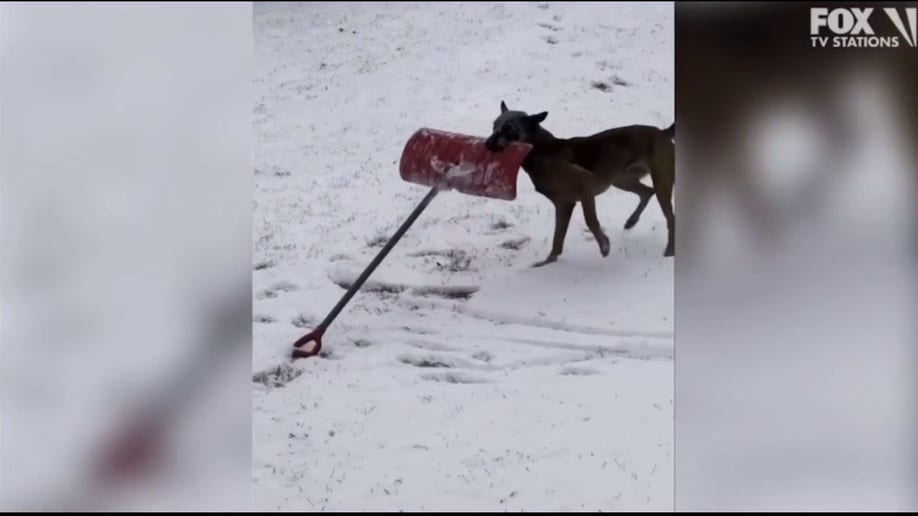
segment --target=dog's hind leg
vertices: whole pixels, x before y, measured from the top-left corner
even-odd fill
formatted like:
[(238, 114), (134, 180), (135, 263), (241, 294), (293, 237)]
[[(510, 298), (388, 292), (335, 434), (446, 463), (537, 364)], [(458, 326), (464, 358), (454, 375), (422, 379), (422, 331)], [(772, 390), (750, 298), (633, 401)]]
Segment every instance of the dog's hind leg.
[(651, 160), (651, 177), (653, 181), (655, 193), (667, 223), (668, 236), (664, 256), (669, 257), (674, 256), (674, 239), (675, 223), (672, 203), (675, 165), (674, 147), (671, 140), (661, 138), (657, 140)]
[(654, 194), (654, 189), (642, 183), (638, 177), (629, 175), (617, 178), (613, 180), (612, 185), (622, 190), (634, 193), (639, 196), (640, 200), (637, 206), (633, 212), (628, 218), (624, 225), (624, 230), (629, 230), (635, 226), (650, 200)]
[(608, 237), (604, 234), (598, 221), (595, 205), (595, 197), (590, 193), (586, 193), (581, 197), (581, 201), (584, 217), (587, 225), (597, 242), (599, 246), (602, 257), (608, 256), (610, 249), (610, 242)]
[(667, 222), (668, 238), (666, 247), (664, 253), (664, 257), (669, 257), (674, 256), (674, 236), (675, 224), (672, 203), (672, 190), (673, 186), (670, 182), (656, 187), (656, 195)]
[(539, 267), (556, 261), (563, 251), (563, 247), (570, 220), (576, 203), (558, 201), (554, 202), (555, 208), (555, 224), (553, 242), (551, 251), (548, 257), (544, 260), (533, 264), (533, 267)]

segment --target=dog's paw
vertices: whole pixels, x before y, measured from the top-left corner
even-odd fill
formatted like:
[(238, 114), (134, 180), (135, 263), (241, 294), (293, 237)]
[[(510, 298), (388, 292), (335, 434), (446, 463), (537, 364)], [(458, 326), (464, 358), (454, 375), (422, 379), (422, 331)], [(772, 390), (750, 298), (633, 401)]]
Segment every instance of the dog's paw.
[(602, 257), (607, 257), (610, 252), (610, 241), (606, 235), (601, 235), (599, 242), (599, 246)]
[(550, 255), (549, 257), (544, 260), (535, 263), (530, 267), (535, 268), (541, 267), (543, 266), (554, 262), (557, 261), (557, 256)]
[(629, 230), (633, 228), (637, 223), (638, 222), (640, 217), (637, 215), (633, 215), (627, 219), (624, 225), (624, 230)]

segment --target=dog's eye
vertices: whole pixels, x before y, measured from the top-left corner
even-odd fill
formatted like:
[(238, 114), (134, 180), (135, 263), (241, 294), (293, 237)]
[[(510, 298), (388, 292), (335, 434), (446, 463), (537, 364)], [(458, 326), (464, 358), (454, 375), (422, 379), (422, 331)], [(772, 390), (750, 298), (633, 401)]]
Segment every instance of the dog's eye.
[(514, 127), (510, 126), (504, 126), (502, 130), (502, 134), (505, 138), (510, 139), (516, 139), (518, 136), (517, 131)]

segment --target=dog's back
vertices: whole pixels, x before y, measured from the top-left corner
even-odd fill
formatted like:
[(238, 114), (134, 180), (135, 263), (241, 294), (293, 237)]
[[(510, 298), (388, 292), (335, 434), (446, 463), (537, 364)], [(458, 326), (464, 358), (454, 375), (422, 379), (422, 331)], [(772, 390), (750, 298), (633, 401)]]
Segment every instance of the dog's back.
[(588, 170), (599, 172), (604, 169), (615, 168), (626, 168), (632, 164), (648, 160), (658, 145), (671, 145), (675, 128), (675, 123), (666, 129), (645, 125), (635, 125), (619, 127), (607, 130), (585, 137), (575, 137), (561, 141), (564, 155), (566, 159)]

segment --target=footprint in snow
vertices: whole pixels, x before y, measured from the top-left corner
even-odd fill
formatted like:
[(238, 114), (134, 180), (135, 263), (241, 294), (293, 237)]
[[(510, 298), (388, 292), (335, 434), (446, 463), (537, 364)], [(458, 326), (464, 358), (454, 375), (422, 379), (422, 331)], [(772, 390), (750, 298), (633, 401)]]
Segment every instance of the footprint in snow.
[(459, 249), (435, 250), (431, 249), (409, 253), (408, 256), (426, 258), (433, 268), (438, 271), (459, 272), (469, 271), (471, 267), (473, 257), (469, 255), (466, 251)]
[(596, 67), (601, 71), (612, 70), (616, 70), (620, 68), (619, 65), (616, 64), (607, 60), (601, 60), (596, 63)]
[(493, 231), (502, 231), (513, 227), (513, 224), (503, 219), (499, 219), (490, 225), (490, 229)]
[(584, 367), (568, 366), (570, 367), (565, 367), (560, 370), (560, 374), (564, 376), (586, 376), (602, 374), (597, 370), (592, 368)]
[(290, 321), (292, 325), (298, 328), (305, 329), (314, 327), (317, 323), (317, 320), (313, 317), (309, 315), (305, 314), (299, 314)]
[(450, 368), (454, 367), (453, 361), (447, 357), (439, 357), (435, 355), (428, 355), (424, 357), (406, 354), (399, 357), (398, 359), (401, 363), (421, 368)]
[(459, 384), (477, 384), (490, 383), (492, 381), (480, 375), (476, 375), (454, 371), (449, 372), (439, 373), (431, 373), (422, 375), (421, 378), (427, 381), (442, 383)]
[(481, 369), (483, 366), (471, 362), (453, 355), (443, 355), (435, 353), (420, 354), (406, 353), (399, 356), (398, 359), (401, 363), (424, 369), (450, 369), (454, 368), (477, 369)]
[(608, 92), (612, 91), (614, 86), (625, 87), (631, 86), (631, 83), (617, 75), (613, 75), (609, 80), (605, 81), (598, 80), (591, 82), (591, 87), (603, 92)]
[(448, 345), (435, 342), (419, 340), (405, 342), (406, 345), (418, 349), (429, 351), (437, 351), (454, 352), (459, 351), (459, 349)]
[(591, 87), (600, 91), (604, 92), (608, 92), (612, 90), (612, 86), (603, 81), (594, 81), (591, 83)]
[(494, 358), (493, 354), (487, 351), (482, 350), (474, 353), (472, 356), (473, 359), (488, 363)]
[(258, 262), (254, 266), (254, 270), (258, 271), (267, 269), (276, 266), (276, 262), (273, 260), (266, 260)]
[(378, 234), (366, 243), (367, 247), (372, 248), (382, 247), (389, 241), (390, 237), (389, 235), (382, 234)]
[(272, 299), (277, 297), (279, 293), (286, 293), (298, 290), (298, 286), (290, 282), (285, 281), (281, 281), (266, 289), (264, 289), (255, 294), (256, 299)]
[(422, 286), (414, 287), (409, 291), (414, 295), (428, 297), (432, 296), (439, 297), (446, 299), (465, 300), (469, 299), (479, 290), (479, 286), (438, 286)]
[(273, 368), (253, 374), (253, 382), (262, 384), (268, 387), (282, 387), (302, 374), (302, 370), (294, 368), (286, 363)]
[(527, 244), (531, 239), (530, 237), (523, 237), (519, 238), (507, 240), (501, 243), (499, 247), (503, 249), (514, 250), (519, 250)]

